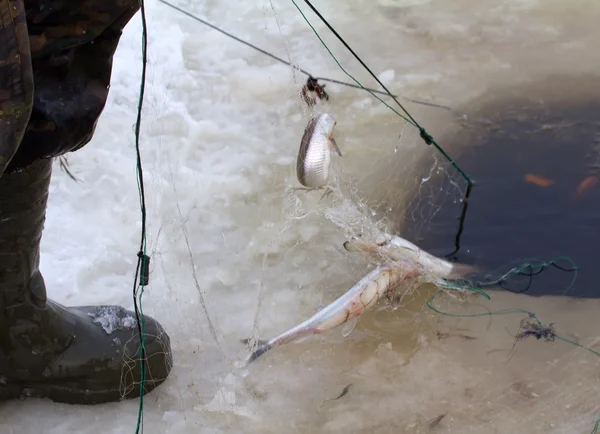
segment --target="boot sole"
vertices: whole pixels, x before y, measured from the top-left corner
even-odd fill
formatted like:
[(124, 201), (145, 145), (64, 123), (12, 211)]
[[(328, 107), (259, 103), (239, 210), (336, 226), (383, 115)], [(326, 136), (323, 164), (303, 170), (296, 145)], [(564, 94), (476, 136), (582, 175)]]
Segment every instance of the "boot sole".
[[(39, 383), (20, 383), (18, 384), (0, 384), (0, 401), (4, 401), (18, 399), (23, 400), (31, 398), (36, 399), (49, 399), (54, 402), (75, 405), (94, 405), (121, 401), (139, 398), (140, 394), (139, 388), (131, 389), (125, 393), (119, 388), (114, 389), (92, 390), (83, 390), (77, 385), (54, 385)], [(166, 381), (166, 379), (154, 381), (146, 381), (144, 396), (151, 392), (157, 387)]]

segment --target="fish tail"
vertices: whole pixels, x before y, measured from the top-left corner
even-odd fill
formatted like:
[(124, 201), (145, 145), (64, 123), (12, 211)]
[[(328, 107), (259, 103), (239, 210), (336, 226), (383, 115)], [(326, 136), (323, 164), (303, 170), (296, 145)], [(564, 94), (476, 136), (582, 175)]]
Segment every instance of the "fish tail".
[[(258, 345), (254, 350), (248, 357), (246, 360), (245, 364), (248, 365), (257, 359), (272, 348), (274, 344), (269, 341), (257, 341)], [(247, 338), (245, 341), (249, 341)]]
[(446, 277), (450, 279), (459, 279), (472, 274), (479, 272), (479, 268), (471, 265), (457, 263), (453, 263), (451, 270)]
[[(293, 342), (301, 342), (312, 334), (318, 333), (315, 322), (319, 321), (319, 317), (323, 311), (321, 311), (309, 319), (295, 327), (280, 335), (267, 341), (257, 340), (256, 345), (252, 350), (246, 361), (246, 366), (274, 347), (281, 344), (285, 344)], [(245, 339), (241, 341), (247, 344), (251, 339)]]

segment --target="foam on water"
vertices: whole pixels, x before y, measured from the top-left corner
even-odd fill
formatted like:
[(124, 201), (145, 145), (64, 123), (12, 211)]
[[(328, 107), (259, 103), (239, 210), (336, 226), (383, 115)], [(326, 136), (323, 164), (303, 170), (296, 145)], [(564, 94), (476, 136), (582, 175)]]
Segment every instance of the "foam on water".
[[(295, 81), (291, 70), (156, 2), (148, 2), (149, 64), (142, 146), (148, 205), (151, 282), (144, 295), (144, 313), (160, 320), (172, 339), (175, 366), (168, 381), (144, 400), (146, 433), (426, 432), (427, 421), (446, 414), (436, 430), (441, 433), (545, 433), (590, 432), (600, 408), (596, 392), (600, 386), (597, 359), (566, 344), (524, 341), (510, 363), (505, 363), (516, 329), (520, 318), (444, 319), (423, 308), (427, 288), (401, 309), (369, 312), (346, 339), (337, 331), (319, 339), (275, 350), (240, 375), (234, 365), (247, 354), (239, 339), (251, 336), (261, 290), (260, 338), (272, 337), (313, 314), (317, 306), (334, 299), (367, 273), (366, 264), (342, 251), (344, 234), (322, 215), (310, 214), (299, 220), (287, 220), (285, 192), (296, 185), (294, 162), (308, 114), (295, 97), (305, 78)], [(525, 81), (550, 72), (570, 74), (594, 73), (600, 66), (596, 50), (599, 33), (600, 3), (592, 0), (459, 0), (363, 1), (331, 1), (317, 6), (392, 91), (456, 107), (500, 83)], [(83, 182), (75, 183), (55, 165), (42, 252), (42, 268), (51, 298), (68, 305), (119, 304), (132, 308), (131, 294), (140, 227), (133, 130), (141, 67), (139, 14), (125, 30), (115, 58), (109, 100), (91, 144), (69, 157), (72, 172)], [(327, 88), (333, 100), (323, 109), (334, 116), (345, 174), (354, 179), (361, 194), (391, 209), (402, 206), (400, 184), (407, 190), (420, 185), (432, 169), (431, 148), (424, 146), (408, 128), (399, 142), (403, 125), (394, 114), (363, 92), (331, 84)], [(182, 2), (178, 5), (282, 57), (290, 59), (317, 76), (346, 79), (290, 2), (253, 2)], [(2, 433), (133, 433), (139, 405), (136, 400), (93, 407), (68, 406), (44, 401), (10, 402), (1, 406)], [(589, 346), (600, 327), (599, 302), (559, 298), (537, 299), (494, 293), (494, 309), (516, 307), (531, 310)], [(441, 143), (452, 130), (453, 117), (441, 110), (408, 104), (411, 111)], [(314, 15), (307, 15), (343, 65), (366, 85), (375, 85)], [(476, 340), (436, 339), (436, 329), (475, 335)], [(305, 208), (316, 208), (318, 199), (301, 196)], [(343, 398), (333, 399), (351, 382), (353, 386)], [(211, 335), (209, 321), (217, 332), (217, 343)]]

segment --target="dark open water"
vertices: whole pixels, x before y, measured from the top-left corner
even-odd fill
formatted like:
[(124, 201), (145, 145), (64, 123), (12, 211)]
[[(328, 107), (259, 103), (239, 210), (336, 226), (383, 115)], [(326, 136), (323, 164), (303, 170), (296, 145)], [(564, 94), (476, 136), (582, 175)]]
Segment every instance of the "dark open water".
[[(598, 278), (600, 269), (600, 183), (596, 177), (600, 160), (600, 100), (592, 98), (585, 100), (579, 99), (575, 102), (513, 101), (485, 111), (486, 122), (473, 122), (458, 136), (470, 142), (456, 159), (462, 169), (475, 181), (469, 202), (458, 252), (454, 255), (458, 261), (477, 264), (487, 271), (500, 268), (505, 272), (516, 262), (530, 258), (548, 260), (562, 256), (569, 256), (579, 267), (577, 279), (569, 294), (580, 297), (600, 297), (600, 282)], [(407, 227), (407, 233), (424, 248), (442, 257), (454, 251), (461, 205), (447, 200), (429, 224), (421, 228)], [(533, 278), (527, 293), (531, 295), (562, 294), (572, 280), (574, 274), (551, 267)], [(524, 291), (530, 278), (514, 278), (505, 284), (513, 291)], [(562, 260), (557, 264), (564, 268), (572, 267)], [(544, 186), (526, 180), (532, 178), (540, 180)]]

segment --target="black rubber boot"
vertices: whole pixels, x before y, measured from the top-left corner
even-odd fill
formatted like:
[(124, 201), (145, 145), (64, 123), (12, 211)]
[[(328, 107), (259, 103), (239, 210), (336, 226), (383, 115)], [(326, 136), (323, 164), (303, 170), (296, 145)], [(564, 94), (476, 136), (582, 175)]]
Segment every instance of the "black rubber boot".
[[(140, 391), (139, 340), (135, 314), (117, 306), (92, 306), (67, 308), (46, 298), (46, 288), (39, 270), (39, 246), (44, 223), (52, 163), (48, 158), (38, 161), (23, 171), (1, 175), (0, 180), (0, 399), (31, 397), (48, 398), (57, 402), (76, 404), (95, 404), (139, 397)], [(144, 393), (151, 391), (166, 379), (172, 367), (170, 340), (163, 328), (152, 318), (145, 316), (147, 369)]]

